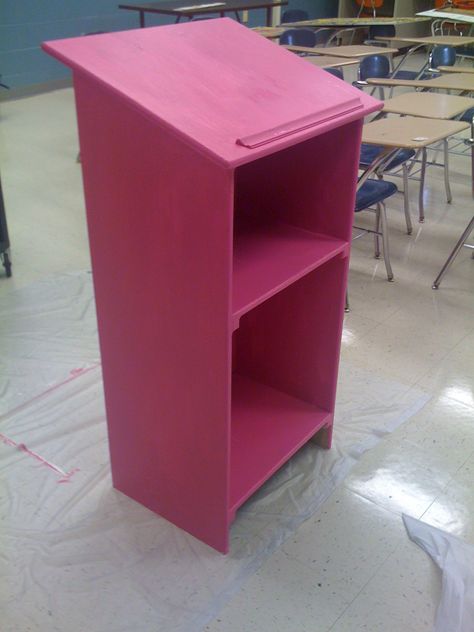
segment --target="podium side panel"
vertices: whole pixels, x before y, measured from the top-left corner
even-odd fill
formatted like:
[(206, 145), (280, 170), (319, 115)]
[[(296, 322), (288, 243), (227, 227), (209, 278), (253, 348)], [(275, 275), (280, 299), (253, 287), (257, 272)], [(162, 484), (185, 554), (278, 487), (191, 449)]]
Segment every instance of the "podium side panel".
[(112, 468), (114, 487), (220, 551), (228, 550), (228, 479), (230, 404), (230, 276), (233, 187), (232, 172), (220, 167), (185, 144), (157, 120), (136, 110), (118, 93), (90, 77), (75, 72), (75, 87), (88, 223), (97, 310)]

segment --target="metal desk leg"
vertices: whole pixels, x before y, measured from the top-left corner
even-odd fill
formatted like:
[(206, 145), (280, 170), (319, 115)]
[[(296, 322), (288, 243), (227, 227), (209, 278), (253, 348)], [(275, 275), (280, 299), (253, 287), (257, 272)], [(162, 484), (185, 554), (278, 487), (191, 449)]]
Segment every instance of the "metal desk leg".
[(410, 204), (408, 190), (408, 181), (409, 183), (408, 174), (408, 168), (405, 162), (402, 166), (404, 194), (404, 211), (407, 230), (408, 235), (412, 234), (412, 224), (410, 212)]
[(425, 219), (424, 212), (424, 198), (423, 200), (425, 177), (426, 171), (427, 155), (427, 151), (426, 147), (422, 147), (422, 156), (420, 177), (419, 200), (419, 222), (423, 223)]
[(443, 143), (444, 157), (444, 175), (446, 196), (447, 202), (450, 203), (452, 202), (452, 197), (449, 179), (449, 152), (448, 139), (444, 139)]
[(474, 229), (474, 215), (465, 230), (462, 234), (458, 242), (446, 261), (437, 277), (432, 285), (432, 289), (438, 289), (441, 281), (457, 255), (462, 248), (465, 242), (471, 233)]

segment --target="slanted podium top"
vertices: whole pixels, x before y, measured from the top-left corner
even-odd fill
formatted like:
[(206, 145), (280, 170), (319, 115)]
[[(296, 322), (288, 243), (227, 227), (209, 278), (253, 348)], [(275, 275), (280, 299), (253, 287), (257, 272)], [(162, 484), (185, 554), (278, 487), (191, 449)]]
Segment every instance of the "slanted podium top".
[(363, 116), (382, 107), (381, 103), (230, 19), (224, 18), (45, 42), (43, 49), (79, 73), (84, 73), (119, 93), (134, 106), (203, 152), (229, 167), (245, 163)]

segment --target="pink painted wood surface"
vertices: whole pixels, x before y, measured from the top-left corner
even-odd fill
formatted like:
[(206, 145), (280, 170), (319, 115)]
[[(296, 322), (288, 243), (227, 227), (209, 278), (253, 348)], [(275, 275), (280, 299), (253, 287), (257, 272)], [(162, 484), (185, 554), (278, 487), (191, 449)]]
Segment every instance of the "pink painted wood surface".
[(330, 446), (362, 117), (382, 105), (230, 20), (202, 22), (66, 40), (45, 45), (46, 50), (73, 67), (98, 320), (114, 486), (218, 550), (228, 551), (230, 523), (238, 506), (316, 432), (325, 448)]
[(234, 243), (233, 284), (233, 314), (235, 323), (245, 313), (331, 258), (337, 254), (348, 250), (347, 242), (278, 222), (267, 224), (257, 224), (251, 223), (240, 229), (235, 236)]
[(232, 175), (198, 153), (134, 109), (108, 89), (87, 77), (75, 76), (75, 80), (83, 172), (98, 319), (113, 478), (115, 487), (219, 550), (228, 550), (228, 481), (230, 394), (230, 275), (232, 204)]
[[(201, 150), (210, 153), (214, 158), (234, 166), (289, 145), (340, 124), (340, 117), (360, 118), (366, 111), (378, 109), (377, 101), (329, 75), (229, 18), (143, 29), (49, 42), (44, 46), (45, 50), (75, 69), (90, 73), (130, 100), (133, 104)], [(258, 142), (254, 149), (236, 143), (241, 142)]]
[(232, 384), (233, 396), (231, 446), (231, 470), (229, 511), (231, 518), (236, 509), (266, 480), (323, 426), (327, 424), (331, 416), (328, 412), (260, 383), (240, 375), (235, 374)]

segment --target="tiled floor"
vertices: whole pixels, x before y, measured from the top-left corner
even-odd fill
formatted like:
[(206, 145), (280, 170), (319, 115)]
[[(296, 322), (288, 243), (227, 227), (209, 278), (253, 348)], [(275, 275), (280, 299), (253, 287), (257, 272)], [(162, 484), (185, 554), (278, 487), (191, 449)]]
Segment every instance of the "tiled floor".
[[(413, 235), (405, 235), (401, 196), (394, 197), (388, 205), (395, 283), (387, 283), (383, 263), (372, 258), (372, 240), (367, 237), (354, 242), (350, 278), (351, 313), (346, 316), (342, 356), (342, 371), (345, 363), (367, 368), (373, 373), (421, 388), (432, 395), (431, 401), (409, 421), (365, 456), (348, 478), (311, 519), (265, 563), (206, 629), (210, 632), (285, 632), (289, 631), (334, 632), (420, 632), (431, 629), (440, 589), (440, 576), (426, 554), (408, 540), (399, 514), (406, 512), (474, 542), (474, 262), (467, 251), (461, 252), (437, 293), (430, 288), (434, 277), (473, 213), (468, 158), (452, 158), (453, 204), (446, 204), (440, 169), (429, 170), (426, 197), (426, 224), (415, 223)], [(1, 105), (0, 159), (12, 244), (14, 275), (10, 280), (0, 279), (0, 301), (5, 299), (9, 290), (50, 275), (89, 267), (80, 167), (75, 161), (77, 149), (72, 91), (64, 90)], [(416, 183), (411, 183), (414, 217), (416, 213)]]

